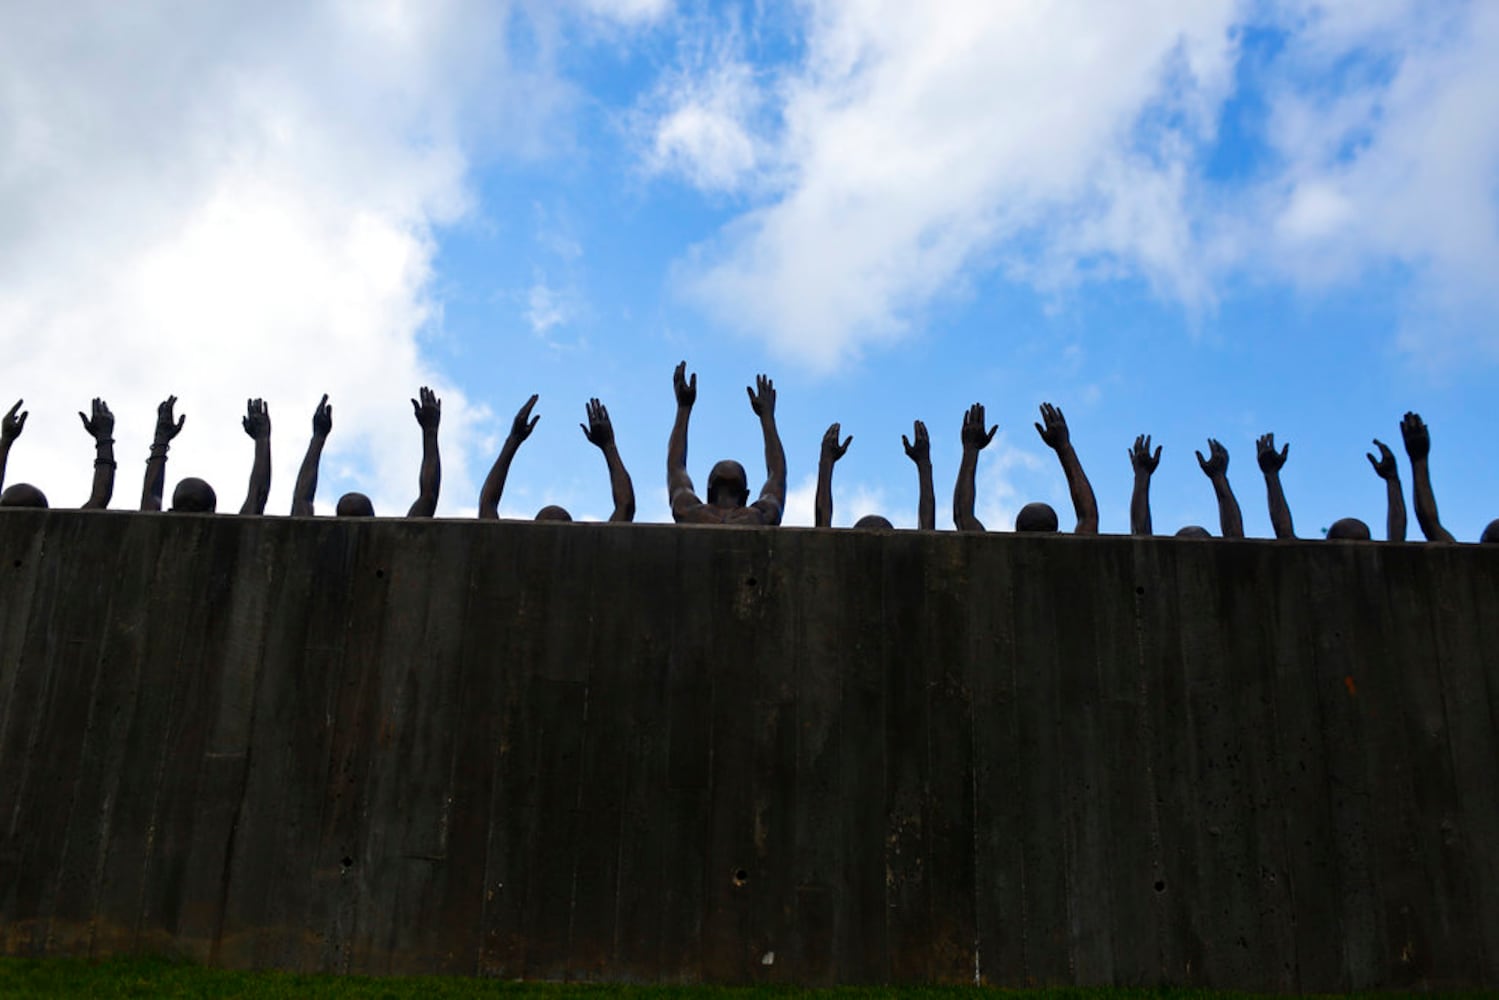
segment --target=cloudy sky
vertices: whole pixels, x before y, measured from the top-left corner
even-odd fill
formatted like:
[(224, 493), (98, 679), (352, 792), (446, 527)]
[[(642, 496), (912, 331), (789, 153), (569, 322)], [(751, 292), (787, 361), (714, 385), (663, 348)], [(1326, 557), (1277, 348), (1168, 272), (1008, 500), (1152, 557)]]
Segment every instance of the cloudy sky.
[(528, 518), (547, 502), (599, 519), (611, 509), (604, 461), (577, 429), (591, 395), (609, 405), (644, 520), (667, 520), (663, 457), (673, 412), (671, 369), (682, 358), (700, 375), (689, 466), (700, 488), (713, 459), (736, 456), (760, 476), (758, 427), (742, 390), (760, 370), (775, 378), (791, 483), (787, 523), (809, 523), (819, 441), (833, 420), (855, 439), (835, 478), (836, 524), (873, 511), (914, 524), (917, 482), (899, 439), (920, 418), (932, 429), (940, 526), (947, 527), (963, 409), (981, 401), (1001, 430), (979, 464), (979, 516), (1002, 529), (1025, 501), (1048, 500), (1072, 523), (1062, 471), (1031, 425), (1043, 400), (1062, 406), (1099, 499), (1104, 531), (1128, 531), (1129, 443), (1143, 432), (1165, 447), (1153, 494), (1157, 530), (1217, 522), (1212, 492), (1192, 453), (1211, 435), (1225, 442), (1249, 534), (1271, 534), (1253, 440), (1268, 431), (1292, 445), (1283, 480), (1300, 535), (1314, 537), (1339, 516), (1360, 516), (1382, 535), (1384, 491), (1363, 455), (1377, 436), (1398, 450), (1401, 413), (1418, 410), (1433, 428), (1433, 476), (1445, 524), (1469, 541), (1499, 512), (1499, 455), (1493, 447), (1499, 379), (1499, 4), (1437, 0), (993, 0), (928, 4), (875, 0), (685, 4), (671, 0), (112, 3), (0, 6), (0, 404), (24, 397), (30, 416), (6, 479), (38, 483), (58, 507), (86, 498), (93, 451), (75, 413), (99, 395), (115, 410), (120, 471), (112, 507), (135, 507), (157, 402), (174, 393), (188, 422), (173, 448), (167, 478), (207, 477), (231, 511), (242, 502), (254, 447), (238, 425), (248, 396), (267, 399), (274, 424), (271, 512), (285, 513), (320, 394), (335, 406), (317, 509), (358, 488), (385, 514), (402, 513), (416, 495), (421, 437), (407, 400), (429, 384), (443, 397), (443, 516), (468, 516), (516, 408), (536, 391), (541, 422), (513, 464), (501, 514)]

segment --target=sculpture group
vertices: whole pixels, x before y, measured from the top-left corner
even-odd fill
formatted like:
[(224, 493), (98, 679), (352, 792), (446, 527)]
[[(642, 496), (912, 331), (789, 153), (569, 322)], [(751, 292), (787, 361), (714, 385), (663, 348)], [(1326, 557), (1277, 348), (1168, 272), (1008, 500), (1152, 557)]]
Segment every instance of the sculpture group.
[[(739, 462), (725, 459), (711, 467), (704, 498), (697, 494), (687, 468), (688, 428), (698, 383), (682, 362), (673, 373), (677, 408), (667, 447), (667, 488), (673, 519), (680, 523), (778, 526), (783, 516), (787, 487), (786, 459), (775, 420), (776, 393), (772, 381), (762, 374), (746, 392), (763, 434), (767, 475), (758, 497), (751, 503), (747, 472)], [(1036, 430), (1061, 463), (1075, 511), (1077, 535), (1098, 534), (1098, 506), (1060, 408), (1043, 402)], [(986, 429), (984, 406), (976, 402), (964, 413), (960, 431), (962, 456), (953, 493), (953, 523), (959, 531), (985, 531), (974, 510), (978, 454), (992, 442), (998, 426)], [(1411, 465), (1417, 523), (1428, 542), (1456, 541), (1440, 522), (1429, 475), (1430, 434), (1418, 414), (1406, 413), (1401, 423), (1402, 440)], [(442, 402), (425, 386), (411, 404), (424, 441), (418, 494), (406, 517), (432, 517), (437, 508), (441, 476), (438, 436)], [(635, 510), (634, 486), (618, 452), (607, 409), (596, 397), (587, 403), (583, 435), (604, 454), (614, 502), (610, 521), (632, 522)], [(106, 508), (112, 496), (116, 463), (113, 451), (114, 415), (98, 397), (79, 419), (95, 443), (94, 484), (83, 509)], [(254, 443), (254, 459), (241, 514), (264, 514), (270, 486), (270, 416), (264, 400), (250, 399), (241, 426)], [(480, 490), (478, 518), (495, 520), (512, 459), (540, 418), (531, 414), (538, 398), (533, 394), (516, 414), (509, 433)], [(169, 444), (182, 430), (186, 417), (174, 415), (175, 395), (160, 403), (143, 485), (140, 510), (161, 511)], [(294, 488), (291, 516), (312, 516), (321, 453), (332, 428), (332, 408), (325, 394), (314, 411), (311, 436)], [(1244, 538), (1241, 510), (1227, 477), (1229, 454), (1220, 441), (1208, 439), (1208, 454), (1195, 453), (1215, 492), (1222, 538)], [(1271, 522), (1277, 538), (1296, 538), (1279, 474), (1289, 455), (1288, 443), (1277, 450), (1273, 433), (1257, 439), (1257, 461), (1265, 480)], [(1163, 450), (1142, 434), (1127, 451), (1135, 477), (1130, 506), (1131, 534), (1153, 534), (1148, 487)], [(916, 466), (919, 486), (918, 529), (936, 530), (929, 430), (917, 419), (911, 439), (902, 434), (903, 449)], [(1390, 447), (1376, 439), (1379, 456), (1366, 455), (1375, 473), (1386, 484), (1388, 541), (1405, 541), (1407, 516), (1397, 461)], [(815, 526), (832, 525), (832, 469), (853, 442), (835, 421), (826, 431), (821, 443), (815, 504)], [(217, 511), (216, 491), (202, 479), (188, 476), (173, 489), (170, 511), (205, 513)], [(28, 415), (19, 400), (0, 420), (0, 487), (11, 447), (23, 431)], [(1057, 513), (1046, 503), (1029, 503), (1015, 517), (1016, 532), (1057, 532)], [(48, 507), (47, 499), (38, 487), (21, 482), (0, 491), (0, 507)], [(334, 509), (338, 516), (375, 516), (372, 501), (360, 492), (341, 495)], [(1327, 538), (1369, 541), (1371, 530), (1357, 518), (1343, 518), (1329, 527)], [(888, 519), (870, 514), (853, 525), (858, 529), (891, 530)], [(572, 521), (566, 509), (553, 505), (538, 511), (537, 520)], [(1479, 541), (1499, 544), (1498, 518), (1485, 527)], [(1192, 525), (1175, 532), (1179, 537), (1211, 537), (1204, 527)]]

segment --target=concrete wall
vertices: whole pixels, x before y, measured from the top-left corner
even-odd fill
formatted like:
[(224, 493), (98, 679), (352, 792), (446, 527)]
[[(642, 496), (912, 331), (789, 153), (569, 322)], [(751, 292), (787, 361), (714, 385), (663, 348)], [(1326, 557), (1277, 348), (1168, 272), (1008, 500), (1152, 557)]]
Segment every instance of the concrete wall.
[(597, 525), (366, 522), (0, 510), (0, 952), (61, 955), (168, 949), (232, 966), (648, 980), (1197, 984), (1278, 991), (1421, 985), (1499, 986), (1499, 550), (1354, 543), (1041, 538)]

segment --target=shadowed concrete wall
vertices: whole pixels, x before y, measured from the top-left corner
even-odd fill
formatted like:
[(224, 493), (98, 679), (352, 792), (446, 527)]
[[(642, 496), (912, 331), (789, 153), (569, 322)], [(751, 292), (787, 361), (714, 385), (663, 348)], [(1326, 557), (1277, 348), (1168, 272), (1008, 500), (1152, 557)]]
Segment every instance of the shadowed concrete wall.
[(1197, 984), (1267, 990), (1499, 983), (1499, 550), (1353, 543), (1228, 542), (513, 523), (306, 520), (3, 510), (0, 526), (0, 952), (55, 955), (170, 950), (235, 966), (653, 980)]

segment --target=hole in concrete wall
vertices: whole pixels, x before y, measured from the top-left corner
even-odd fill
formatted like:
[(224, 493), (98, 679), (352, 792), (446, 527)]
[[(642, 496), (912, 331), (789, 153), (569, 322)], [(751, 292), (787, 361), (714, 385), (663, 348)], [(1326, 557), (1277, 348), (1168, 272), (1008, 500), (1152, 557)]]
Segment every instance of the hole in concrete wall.
[(748, 883), (748, 874), (746, 870), (741, 868), (735, 871), (733, 875), (733, 884), (737, 887), (741, 887)]
[(1145, 593), (1145, 589), (1143, 585), (1139, 585), (1135, 588), (1135, 592), (1137, 596), (1143, 596)]
[(753, 587), (757, 585), (757, 579), (754, 577), (748, 577), (745, 582), (745, 585), (749, 587)]
[(351, 868), (354, 864), (354, 859), (346, 855), (341, 861), (341, 866), (345, 869)]
[(376, 569), (375, 576), (379, 579), (383, 579), (385, 574), (383, 569)]
[(22, 560), (16, 559), (13, 564), (14, 568), (22, 568)]
[(1165, 891), (1166, 885), (1165, 880), (1157, 880), (1154, 884), (1155, 891), (1159, 893)]

